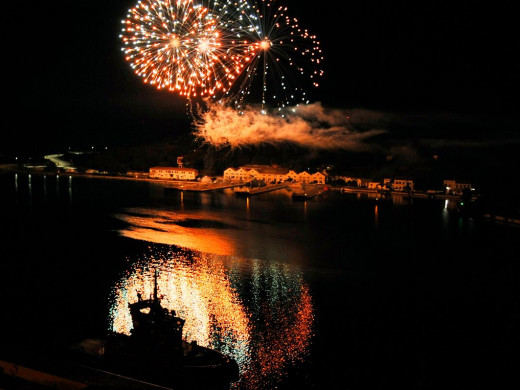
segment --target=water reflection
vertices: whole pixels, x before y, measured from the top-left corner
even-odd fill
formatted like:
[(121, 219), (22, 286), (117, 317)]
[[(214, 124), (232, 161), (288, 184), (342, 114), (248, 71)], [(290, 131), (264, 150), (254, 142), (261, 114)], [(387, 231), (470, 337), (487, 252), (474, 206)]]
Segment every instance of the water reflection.
[(285, 225), (283, 231), (276, 230), (272, 222), (252, 216), (251, 218), (241, 209), (239, 213), (202, 210), (170, 210), (146, 208), (127, 208), (113, 216), (125, 224), (119, 231), (120, 235), (137, 240), (160, 244), (173, 245), (191, 250), (220, 255), (235, 256), (246, 258), (261, 258), (269, 261), (276, 260), (282, 262), (296, 262), (302, 265), (306, 260), (305, 248), (299, 243), (306, 240), (306, 230), (297, 225)]
[(126, 213), (113, 215), (127, 224), (125, 229), (120, 230), (120, 234), (126, 237), (155, 243), (178, 246), (189, 249), (195, 249), (200, 251), (222, 255), (228, 255), (232, 254), (234, 250), (233, 245), (230, 240), (220, 233), (219, 229), (229, 226), (217, 218), (209, 219), (194, 213), (177, 213), (165, 211), (148, 209), (128, 209)]
[(240, 381), (232, 386), (237, 389), (272, 389), (286, 377), (289, 369), (307, 356), (313, 332), (313, 307), (310, 292), (299, 271), (291, 265), (203, 253), (196, 251), (182, 250), (175, 247), (156, 245), (135, 261), (114, 288), (110, 316), (111, 330), (128, 334), (131, 329), (131, 319), (128, 304), (137, 301), (137, 293), (147, 297), (153, 293), (154, 270), (159, 269), (158, 287), (163, 306), (176, 312), (186, 320), (183, 337), (188, 341), (195, 340), (201, 345), (219, 350), (233, 357), (240, 366)]

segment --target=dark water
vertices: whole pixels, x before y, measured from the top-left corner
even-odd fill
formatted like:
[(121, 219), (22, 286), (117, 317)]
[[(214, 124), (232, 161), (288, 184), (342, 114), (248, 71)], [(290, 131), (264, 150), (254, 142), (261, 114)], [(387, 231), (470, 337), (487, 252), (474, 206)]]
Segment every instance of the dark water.
[(384, 389), (388, 388), (433, 389), (518, 388), (518, 345), (520, 282), (519, 249), (520, 229), (460, 215), (450, 202), (415, 199), (382, 200), (334, 193), (306, 202), (293, 202), (288, 191), (279, 191), (245, 199), (235, 197), (231, 191), (212, 193), (166, 192), (152, 183), (46, 175), (4, 174), (0, 176), (0, 290), (3, 301), (1, 343), (3, 351), (17, 350), (92, 331), (113, 329), (124, 333), (130, 330), (126, 305), (136, 299), (136, 293), (150, 294), (153, 283), (153, 269), (160, 270), (159, 287), (165, 305), (176, 310), (186, 320), (185, 337), (232, 355), (240, 363), (241, 380), (232, 387), (238, 389)]

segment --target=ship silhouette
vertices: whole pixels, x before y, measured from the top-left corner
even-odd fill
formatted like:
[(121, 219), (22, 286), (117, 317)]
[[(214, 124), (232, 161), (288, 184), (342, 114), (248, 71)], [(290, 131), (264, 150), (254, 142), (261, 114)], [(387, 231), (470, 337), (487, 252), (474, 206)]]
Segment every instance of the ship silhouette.
[(190, 342), (182, 339), (184, 320), (176, 315), (175, 311), (162, 307), (158, 293), (156, 270), (154, 281), (154, 293), (149, 299), (143, 299), (138, 293), (138, 301), (129, 305), (133, 328), (130, 335), (113, 332), (109, 332), (105, 338), (91, 338), (82, 340), (72, 346), (76, 356), (83, 364), (140, 380), (177, 389), (229, 389), (230, 384), (239, 379), (239, 369), (235, 360), (216, 350), (201, 346), (194, 341)]

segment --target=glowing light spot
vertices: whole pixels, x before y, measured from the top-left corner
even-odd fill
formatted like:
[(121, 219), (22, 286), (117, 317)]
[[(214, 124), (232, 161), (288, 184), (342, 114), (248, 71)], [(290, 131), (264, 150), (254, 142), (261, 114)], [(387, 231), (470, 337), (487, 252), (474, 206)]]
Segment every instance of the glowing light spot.
[(181, 42), (180, 41), (177, 37), (175, 37), (170, 40), (170, 46), (176, 48), (180, 47)]
[(204, 53), (208, 51), (209, 51), (210, 47), (210, 43), (206, 40), (202, 40), (199, 44), (199, 46), (198, 47), (200, 52)]
[(262, 40), (264, 41), (261, 41), (259, 45), (262, 50), (268, 50), (271, 46), (271, 42), (267, 40)]

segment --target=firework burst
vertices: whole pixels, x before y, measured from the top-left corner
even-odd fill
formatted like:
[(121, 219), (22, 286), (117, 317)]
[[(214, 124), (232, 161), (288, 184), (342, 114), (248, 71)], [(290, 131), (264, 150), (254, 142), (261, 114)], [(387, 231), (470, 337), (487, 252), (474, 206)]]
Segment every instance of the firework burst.
[(298, 20), (287, 15), (287, 7), (277, 5), (277, 0), (259, 0), (248, 15), (254, 28), (247, 30), (249, 45), (247, 49), (252, 58), (233, 86), (234, 90), (228, 93), (234, 100), (235, 106), (240, 107), (243, 102), (256, 102), (260, 99), (263, 110), (267, 106), (282, 109), (287, 106), (310, 102), (306, 91), (311, 87), (318, 87), (320, 78), (323, 74), (321, 67), (323, 57), (319, 42), (316, 36), (300, 26)]
[(130, 9), (126, 19), (122, 21), (124, 26), (121, 36), (126, 60), (130, 62), (136, 74), (142, 77), (144, 81), (159, 88), (175, 92), (188, 98), (199, 96), (208, 97), (227, 91), (244, 66), (245, 55), (241, 55), (229, 44), (226, 20), (206, 6), (195, 3), (191, 0), (141, 0), (134, 8)]

